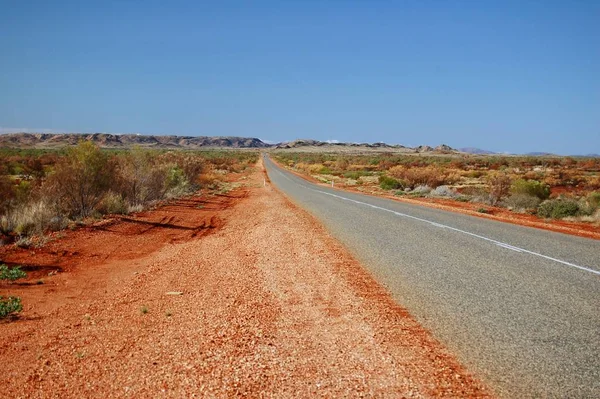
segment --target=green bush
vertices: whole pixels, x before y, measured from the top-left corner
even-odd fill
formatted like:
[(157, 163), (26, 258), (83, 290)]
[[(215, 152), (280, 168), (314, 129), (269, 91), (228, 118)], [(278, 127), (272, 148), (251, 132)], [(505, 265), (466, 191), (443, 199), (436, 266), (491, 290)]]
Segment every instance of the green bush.
[(5, 318), (15, 313), (22, 311), (22, 305), (20, 297), (9, 297), (5, 299), (4, 297), (0, 296), (0, 319)]
[(109, 189), (114, 176), (114, 165), (109, 162), (109, 158), (106, 152), (101, 151), (99, 147), (89, 141), (81, 141), (78, 145), (67, 150), (67, 155), (56, 166), (54, 174), (50, 175), (45, 184), (51, 198), (57, 199), (64, 209), (70, 216), (85, 217), (89, 216), (100, 202)]
[(524, 194), (536, 197), (541, 200), (545, 200), (549, 198), (550, 194), (550, 188), (547, 184), (534, 180), (526, 180), (520, 179), (513, 182), (511, 188), (511, 194)]
[(14, 281), (26, 277), (26, 273), (20, 269), (20, 266), (16, 266), (12, 268), (8, 268), (8, 266), (4, 264), (0, 265), (0, 280), (7, 280)]
[(580, 208), (578, 202), (574, 200), (570, 199), (562, 198), (557, 198), (559, 199), (548, 200), (544, 202), (538, 207), (537, 211), (537, 215), (541, 217), (548, 218), (559, 219), (571, 216), (577, 216), (580, 212)]
[(401, 182), (391, 177), (383, 175), (379, 176), (379, 183), (381, 188), (385, 190), (391, 190), (403, 188)]

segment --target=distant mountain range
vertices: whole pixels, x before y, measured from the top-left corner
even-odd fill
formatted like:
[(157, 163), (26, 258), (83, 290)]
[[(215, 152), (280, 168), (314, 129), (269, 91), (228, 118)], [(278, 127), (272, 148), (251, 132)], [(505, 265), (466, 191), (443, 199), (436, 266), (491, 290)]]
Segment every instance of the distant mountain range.
[(441, 145), (436, 147), (420, 146), (412, 148), (399, 145), (391, 145), (384, 143), (364, 143), (360, 144), (352, 143), (324, 142), (310, 139), (274, 144), (268, 144), (257, 138), (235, 137), (180, 136), (166, 136), (131, 134), (116, 134), (98, 133), (88, 134), (66, 133), (62, 134), (54, 133), (9, 133), (0, 135), (0, 147), (17, 148), (58, 148), (74, 145), (83, 140), (93, 142), (104, 148), (128, 148), (136, 145), (145, 148), (178, 149), (225, 148), (263, 148), (286, 149), (303, 149), (319, 147), (326, 149), (342, 148), (362, 150), (403, 152), (410, 153), (456, 153), (456, 150), (446, 145)]
[(497, 154), (494, 152), (477, 148), (473, 147), (467, 147), (463, 148), (459, 148), (459, 151), (462, 152), (472, 154), (482, 155), (486, 155)]
[(77, 134), (73, 133), (59, 134), (12, 133), (14, 134), (0, 134), (0, 147), (25, 148), (58, 148), (77, 144), (80, 140), (91, 141), (103, 148), (127, 148), (136, 145), (147, 148), (183, 148), (187, 149), (210, 148), (265, 148), (271, 146), (256, 138), (227, 137), (185, 136), (163, 136), (128, 134), (108, 134), (104, 133), (84, 134)]
[[(499, 155), (503, 155), (502, 153), (498, 153), (473, 147), (467, 147), (465, 148), (459, 148), (458, 151), (465, 153), (473, 154), (478, 155), (493, 155), (497, 154)], [(529, 152), (524, 154), (516, 154), (514, 155), (537, 156), (559, 156), (559, 155), (547, 152)], [(593, 154), (586, 154), (572, 155), (570, 156), (583, 157), (600, 157), (600, 154), (591, 153)]]
[[(59, 148), (74, 145), (83, 140), (91, 141), (103, 148), (129, 148), (133, 146), (138, 146), (146, 148), (173, 149), (250, 148), (294, 149), (300, 151), (308, 151), (316, 149), (336, 151), (360, 151), (406, 153), (455, 154), (463, 153), (481, 155), (488, 155), (499, 154), (494, 152), (472, 147), (456, 149), (444, 144), (434, 147), (423, 145), (415, 147), (408, 147), (401, 145), (392, 145), (380, 142), (374, 143), (345, 143), (333, 141), (321, 141), (310, 139), (300, 139), (289, 142), (275, 143), (266, 143), (257, 138), (237, 137), (182, 136), (96, 133), (90, 134), (66, 133), (0, 133), (0, 147), (9, 148)], [(550, 156), (555, 155), (544, 152), (531, 152), (523, 155), (536, 156)], [(579, 156), (592, 157), (600, 157), (600, 154), (588, 154)]]

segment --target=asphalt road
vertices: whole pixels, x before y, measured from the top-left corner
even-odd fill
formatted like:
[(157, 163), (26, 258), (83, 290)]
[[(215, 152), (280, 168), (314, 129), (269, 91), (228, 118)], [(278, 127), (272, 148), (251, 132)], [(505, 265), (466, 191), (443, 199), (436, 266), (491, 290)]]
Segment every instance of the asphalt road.
[(267, 157), (265, 163), (271, 182), (294, 202), (320, 219), (333, 235), (340, 240), (411, 313), (458, 357), (463, 364), (491, 387), (499, 396), (508, 398), (525, 397), (600, 398), (600, 241), (530, 228), (363, 195), (356, 194), (312, 184), (278, 167)]

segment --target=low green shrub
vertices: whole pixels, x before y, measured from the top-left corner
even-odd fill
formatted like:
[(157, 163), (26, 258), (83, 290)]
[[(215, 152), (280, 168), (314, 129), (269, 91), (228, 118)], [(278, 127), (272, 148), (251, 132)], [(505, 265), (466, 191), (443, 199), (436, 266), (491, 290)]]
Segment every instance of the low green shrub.
[(5, 298), (0, 295), (0, 319), (5, 318), (14, 314), (22, 311), (22, 305), (20, 297), (12, 297)]
[(382, 189), (387, 190), (395, 190), (403, 188), (402, 183), (399, 181), (391, 177), (383, 175), (382, 175), (380, 176), (379, 177), (379, 184)]
[(374, 173), (370, 171), (347, 171), (349, 172), (344, 172), (343, 175), (345, 178), (349, 178), (354, 180), (358, 180), (360, 177), (365, 176), (370, 176)]
[(530, 180), (518, 179), (512, 183), (511, 189), (511, 193), (516, 194), (523, 194), (536, 197), (541, 200), (545, 200), (549, 198), (550, 194), (550, 188), (547, 184), (534, 180)]
[(577, 216), (580, 212), (580, 208), (578, 202), (572, 199), (562, 198), (557, 199), (549, 200), (542, 202), (537, 209), (537, 215), (541, 217), (547, 218), (560, 219), (571, 216)]
[(3, 264), (1, 265), (0, 266), (0, 280), (5, 280), (14, 281), (26, 277), (26, 273), (25, 272), (21, 270), (20, 266), (16, 266), (12, 268), (8, 268), (8, 266), (4, 264)]

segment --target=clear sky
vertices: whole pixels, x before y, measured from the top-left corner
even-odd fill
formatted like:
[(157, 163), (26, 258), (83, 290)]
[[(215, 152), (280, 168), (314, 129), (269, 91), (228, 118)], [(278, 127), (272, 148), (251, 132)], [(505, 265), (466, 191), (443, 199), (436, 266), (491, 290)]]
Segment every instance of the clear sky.
[(546, 151), (562, 154), (600, 153), (600, 0), (530, 1), (377, 1), (328, 0), (276, 1), (18, 1), (0, 0), (0, 127), (38, 130), (159, 134), (254, 136), (271, 142), (306, 138), (359, 142), (382, 141), (393, 144), (471, 146), (502, 152)]

